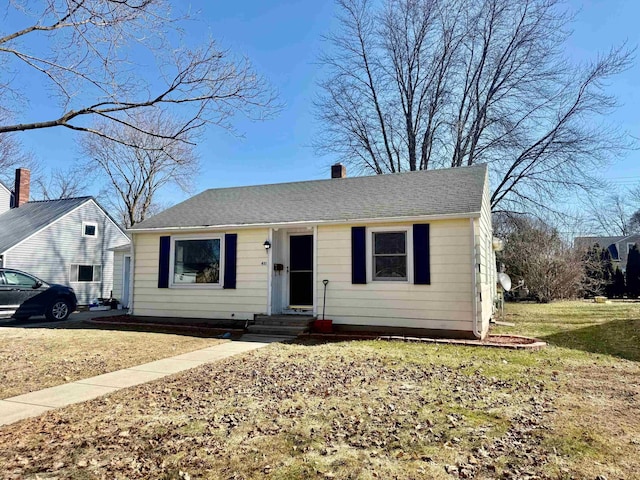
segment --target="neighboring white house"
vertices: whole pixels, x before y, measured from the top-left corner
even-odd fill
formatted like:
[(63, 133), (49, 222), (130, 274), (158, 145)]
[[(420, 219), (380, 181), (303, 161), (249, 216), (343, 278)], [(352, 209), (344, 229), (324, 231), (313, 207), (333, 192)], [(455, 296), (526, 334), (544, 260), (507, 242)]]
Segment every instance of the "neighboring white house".
[(13, 192), (5, 185), (0, 180), (0, 215), (5, 212), (12, 208), (13, 204)]
[[(496, 274), (493, 248), (488, 175), (486, 165), (365, 177), (344, 178), (344, 166), (332, 166), (332, 179), (314, 181), (208, 190), (128, 229), (132, 237), (133, 276), (130, 311), (137, 316), (150, 316), (250, 320), (259, 314), (274, 315), (293, 313), (321, 314), (324, 308), (328, 319), (341, 328), (413, 332), (473, 338), (486, 336), (494, 305)], [(326, 280), (326, 305), (322, 302)]]
[[(83, 197), (45, 201), (29, 201), (29, 171), (18, 168), (13, 206), (0, 213), (0, 265), (25, 271), (33, 274), (47, 282), (65, 284), (74, 288), (80, 304), (87, 304), (93, 298), (110, 296), (113, 286), (113, 253), (112, 248), (129, 244), (129, 238), (92, 197)], [(6, 197), (0, 195), (0, 201), (6, 201)]]

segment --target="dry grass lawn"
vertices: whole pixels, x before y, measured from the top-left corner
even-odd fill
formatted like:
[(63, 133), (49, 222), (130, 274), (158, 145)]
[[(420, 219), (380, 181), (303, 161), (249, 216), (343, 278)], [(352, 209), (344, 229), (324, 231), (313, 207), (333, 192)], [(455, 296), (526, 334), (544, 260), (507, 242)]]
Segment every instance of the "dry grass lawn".
[(519, 325), (501, 332), (540, 334), (554, 344), (538, 352), (373, 341), (307, 345), (276, 345), (74, 406), (0, 428), (0, 469), (6, 478), (134, 479), (141, 478), (168, 479), (200, 478), (219, 479), (389, 479), (393, 478), (640, 479), (640, 345), (638, 341), (640, 304), (594, 306), (577, 302), (566, 304), (509, 306), (510, 318)]
[(6, 398), (81, 379), (188, 352), (216, 344), (222, 340), (145, 331), (125, 330), (105, 330), (83, 322), (70, 322), (55, 324), (53, 328), (32, 328), (0, 327), (0, 399)]

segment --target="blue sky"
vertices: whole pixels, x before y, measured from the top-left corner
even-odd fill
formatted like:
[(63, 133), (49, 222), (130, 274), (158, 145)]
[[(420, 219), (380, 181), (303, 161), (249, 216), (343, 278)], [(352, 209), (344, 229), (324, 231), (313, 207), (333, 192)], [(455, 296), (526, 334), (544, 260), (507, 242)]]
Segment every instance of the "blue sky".
[[(236, 53), (248, 55), (260, 73), (267, 77), (279, 92), (285, 107), (277, 118), (266, 122), (251, 122), (240, 119), (236, 124), (245, 137), (239, 138), (219, 129), (211, 128), (198, 148), (204, 166), (196, 185), (196, 191), (216, 187), (326, 178), (333, 159), (315, 155), (310, 146), (318, 129), (312, 114), (312, 101), (317, 90), (318, 68), (315, 62), (322, 48), (321, 36), (333, 27), (334, 3), (329, 0), (238, 0), (231, 2), (201, 0), (192, 2), (192, 10), (202, 12), (190, 35), (194, 41), (212, 36)], [(584, 61), (626, 40), (632, 46), (640, 45), (640, 29), (636, 26), (640, 13), (640, 1), (571, 0), (568, 5), (577, 12), (573, 35), (568, 44), (568, 53), (573, 60)], [(26, 148), (49, 167), (62, 166), (78, 157), (74, 133), (60, 129), (50, 129), (45, 131), (21, 133), (20, 137)], [(636, 60), (632, 68), (611, 82), (609, 91), (618, 96), (621, 106), (611, 118), (612, 122), (640, 138), (640, 61)], [(619, 188), (640, 181), (640, 152), (632, 152), (622, 159), (617, 159), (604, 174)], [(33, 112), (46, 108), (46, 94), (35, 82), (29, 86)], [(177, 202), (187, 197), (179, 191), (166, 192), (166, 201)]]

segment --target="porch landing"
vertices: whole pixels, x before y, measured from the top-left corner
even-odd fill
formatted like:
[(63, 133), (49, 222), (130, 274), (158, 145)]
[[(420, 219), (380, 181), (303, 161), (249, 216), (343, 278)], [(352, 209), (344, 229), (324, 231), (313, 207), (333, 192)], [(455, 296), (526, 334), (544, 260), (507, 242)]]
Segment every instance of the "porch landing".
[(275, 336), (279, 335), (296, 336), (309, 331), (310, 324), (316, 318), (311, 315), (288, 314), (284, 315), (256, 315), (253, 324), (248, 325), (247, 329), (250, 334), (266, 334)]

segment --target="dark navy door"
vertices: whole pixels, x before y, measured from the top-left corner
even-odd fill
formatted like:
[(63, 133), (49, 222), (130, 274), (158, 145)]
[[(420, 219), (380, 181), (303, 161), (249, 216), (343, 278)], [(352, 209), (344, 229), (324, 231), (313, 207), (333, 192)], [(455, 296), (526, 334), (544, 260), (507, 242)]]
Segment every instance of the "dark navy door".
[(289, 307), (313, 307), (313, 235), (291, 235), (289, 245)]

